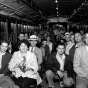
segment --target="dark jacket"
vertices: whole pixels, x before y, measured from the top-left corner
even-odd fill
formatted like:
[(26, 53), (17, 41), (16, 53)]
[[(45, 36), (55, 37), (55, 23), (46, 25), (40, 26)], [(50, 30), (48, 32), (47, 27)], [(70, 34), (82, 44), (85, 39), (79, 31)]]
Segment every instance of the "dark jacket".
[(1, 63), (2, 65), (0, 70), (0, 74), (4, 74), (7, 75), (9, 73), (8, 64), (9, 63), (12, 56), (10, 53), (6, 52), (5, 55), (2, 56), (2, 60)]
[(74, 44), (73, 46), (69, 51), (69, 55), (71, 59), (72, 64), (73, 63), (75, 51), (76, 48)]
[(50, 52), (49, 46), (47, 45), (46, 44), (44, 48), (45, 50), (45, 56), (48, 57)]
[[(55, 53), (51, 53), (49, 56), (47, 63), (47, 70), (51, 70), (55, 75), (59, 69), (60, 71), (60, 64), (57, 59), (56, 56), (57, 52), (53, 52)], [(69, 56), (65, 54), (66, 59), (65, 57), (65, 63), (64, 67), (65, 71), (67, 71), (69, 77), (73, 76), (72, 75), (72, 71), (71, 73), (72, 67), (71, 61)]]

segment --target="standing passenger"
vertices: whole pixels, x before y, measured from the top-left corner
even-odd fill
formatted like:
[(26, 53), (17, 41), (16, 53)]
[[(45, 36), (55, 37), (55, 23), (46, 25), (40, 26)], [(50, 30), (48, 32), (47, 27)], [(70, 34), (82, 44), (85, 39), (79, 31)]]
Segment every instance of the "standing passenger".
[(74, 35), (75, 41), (75, 43), (69, 51), (69, 54), (71, 58), (72, 63), (73, 63), (74, 57), (75, 49), (80, 47), (84, 45), (83, 38), (83, 37), (80, 32), (76, 32)]
[(75, 44), (71, 42), (71, 36), (69, 32), (66, 32), (65, 34), (66, 44), (65, 42), (66, 48), (65, 53), (69, 55), (69, 51), (72, 47), (72, 46)]
[(81, 47), (76, 49), (74, 57), (74, 70), (77, 75), (76, 80), (76, 88), (88, 88), (88, 33), (86, 33), (85, 36), (85, 43), (87, 44)]

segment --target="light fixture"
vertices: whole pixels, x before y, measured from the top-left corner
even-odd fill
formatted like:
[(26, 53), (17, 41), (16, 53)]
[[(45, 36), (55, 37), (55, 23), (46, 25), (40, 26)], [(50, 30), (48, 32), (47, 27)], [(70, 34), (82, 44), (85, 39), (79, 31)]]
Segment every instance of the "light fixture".
[(58, 10), (58, 7), (55, 8)]
[(58, 12), (57, 13), (58, 15)]
[(55, 3), (59, 3), (57, 2), (59, 1), (55, 0)]

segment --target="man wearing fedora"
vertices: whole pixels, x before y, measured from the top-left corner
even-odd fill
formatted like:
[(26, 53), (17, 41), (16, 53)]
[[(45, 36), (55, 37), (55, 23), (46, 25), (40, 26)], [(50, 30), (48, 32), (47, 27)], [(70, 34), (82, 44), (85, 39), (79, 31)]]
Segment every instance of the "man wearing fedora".
[[(35, 35), (31, 35), (29, 39), (30, 44), (29, 51), (35, 53), (35, 54), (37, 58), (39, 69), (40, 72), (41, 70), (42, 58), (42, 53), (41, 49), (36, 46), (38, 39), (39, 38)], [(40, 85), (40, 84), (42, 81), (42, 80), (39, 74), (38, 73), (37, 82), (38, 88), (42, 87)]]
[(31, 45), (30, 44), (29, 51), (35, 53), (37, 58), (38, 64), (40, 66), (42, 62), (42, 54), (41, 49), (40, 49), (36, 46), (38, 39), (39, 38), (35, 35), (31, 35), (29, 41)]

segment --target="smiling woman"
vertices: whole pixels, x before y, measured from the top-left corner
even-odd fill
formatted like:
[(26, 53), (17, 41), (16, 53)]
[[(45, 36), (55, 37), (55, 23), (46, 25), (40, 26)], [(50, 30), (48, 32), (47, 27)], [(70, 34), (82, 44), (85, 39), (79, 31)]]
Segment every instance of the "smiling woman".
[(25, 40), (21, 40), (19, 46), (19, 51), (15, 52), (14, 53), (11, 60), (9, 64), (9, 68), (11, 72), (12, 71), (13, 76), (12, 79), (14, 80), (15, 84), (19, 86), (21, 88), (30, 88), (30, 85), (35, 85), (36, 87), (37, 82), (36, 81), (37, 77), (38, 65), (37, 61), (36, 56), (35, 54), (28, 51), (28, 46), (26, 41)]

